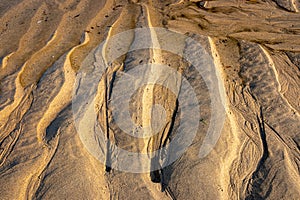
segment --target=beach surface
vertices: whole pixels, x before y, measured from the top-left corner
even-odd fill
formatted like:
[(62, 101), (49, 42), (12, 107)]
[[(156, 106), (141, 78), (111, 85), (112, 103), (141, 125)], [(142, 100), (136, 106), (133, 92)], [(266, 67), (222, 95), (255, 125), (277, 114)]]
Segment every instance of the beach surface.
[(100, 0), (1, 0), (0, 5), (0, 199), (158, 199), (192, 199), (244, 199), (248, 200), (267, 199), (300, 200), (300, 2), (296, 0), (213, 0), (209, 1), (187, 0)]

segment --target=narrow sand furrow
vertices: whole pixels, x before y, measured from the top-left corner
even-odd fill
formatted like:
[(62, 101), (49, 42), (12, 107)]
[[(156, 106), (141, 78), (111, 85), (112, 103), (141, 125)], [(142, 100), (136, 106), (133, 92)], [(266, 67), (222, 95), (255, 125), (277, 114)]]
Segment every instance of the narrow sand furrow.
[(60, 91), (53, 100), (50, 104), (47, 110), (39, 122), (37, 128), (37, 137), (40, 142), (47, 142), (45, 136), (46, 138), (46, 129), (57, 116), (61, 110), (62, 110), (71, 102), (72, 98), (73, 86), (75, 82), (76, 74), (73, 69), (71, 64), (70, 57), (74, 50), (80, 47), (85, 45), (89, 42), (89, 38), (88, 33), (85, 33), (85, 39), (83, 43), (75, 47), (67, 54), (66, 59), (64, 65), (64, 73), (65, 81), (60, 90)]
[[(288, 138), (290, 137), (294, 137), (295, 133), (282, 134), (282, 132), (288, 131), (288, 125), (295, 126), (291, 123), (298, 121), (299, 117), (296, 112), (296, 111), (283, 96), (279, 90), (281, 86), (280, 86), (280, 74), (278, 74), (276, 69), (274, 70), (274, 62), (270, 66), (270, 61), (258, 45), (252, 44), (243, 44), (243, 55), (256, 55), (255, 59), (251, 60), (246, 59), (246, 57), (242, 59), (243, 68), (241, 73), (243, 78), (247, 81), (251, 88), (251, 92), (257, 98), (259, 103), (263, 106), (266, 118), (270, 124), (282, 135), (284, 135)], [(276, 102), (281, 106), (276, 108), (273, 103)], [(256, 75), (257, 77), (255, 80), (252, 75)], [(280, 126), (280, 124), (285, 124), (285, 126)], [(260, 67), (264, 65), (264, 68)]]
[(282, 93), (289, 102), (293, 107), (298, 109), (298, 112), (300, 112), (300, 98), (293, 98), (293, 94), (297, 93), (297, 90), (300, 86), (300, 76), (295, 76), (293, 75), (298, 74), (300, 67), (299, 63), (297, 61), (297, 57), (293, 57), (293, 53), (277, 52), (275, 53), (277, 54), (270, 54), (271, 57), (275, 65), (277, 72), (279, 75), (279, 80), (281, 81), (282, 89)]
[(290, 109), (296, 113), (299, 118), (300, 116), (298, 110), (291, 105), (289, 101), (284, 95), (282, 92), (281, 82), (279, 78), (279, 75), (274, 62), (273, 61), (270, 55), (264, 47), (260, 45), (260, 47), (268, 60), (270, 66), (273, 71), (274, 75), (275, 75), (275, 79), (277, 83), (278, 87), (278, 90), (277, 90), (280, 95), (280, 96), (283, 100)]
[[(279, 176), (290, 176), (290, 167), (282, 165), (275, 170), (277, 171), (271, 171), (270, 163), (278, 163), (283, 161), (286, 159), (281, 156), (285, 150), (292, 151), (289, 155), (291, 160), (297, 157), (297, 153), (293, 150), (294, 143), (292, 139), (296, 137), (294, 132), (289, 130), (297, 130), (297, 121), (299, 120), (298, 116), (294, 114), (288, 104), (284, 100), (278, 90), (278, 76), (280, 79), (280, 74), (275, 74), (266, 55), (258, 44), (241, 42), (240, 43), (240, 51), (241, 57), (240, 61), (241, 65), (240, 76), (244, 81), (244, 85), (250, 86), (250, 92), (251, 92), (262, 109), (258, 116), (264, 116), (264, 119), (259, 119), (260, 129), (259, 127), (260, 137), (262, 140), (264, 148), (264, 154), (261, 158), (255, 171), (252, 176), (252, 180), (248, 185), (247, 194), (248, 198), (252, 198), (261, 196), (267, 193), (268, 187), (264, 186), (272, 179), (275, 184), (281, 181), (277, 180)], [(287, 190), (288, 195), (292, 195), (297, 186), (295, 185)], [(269, 128), (264, 126), (266, 123), (270, 125)], [(275, 130), (278, 134), (272, 134)], [(285, 148), (289, 145), (289, 149)], [(260, 181), (262, 177), (264, 181)], [(283, 188), (286, 186), (279, 186)], [(259, 193), (258, 190), (262, 190)]]

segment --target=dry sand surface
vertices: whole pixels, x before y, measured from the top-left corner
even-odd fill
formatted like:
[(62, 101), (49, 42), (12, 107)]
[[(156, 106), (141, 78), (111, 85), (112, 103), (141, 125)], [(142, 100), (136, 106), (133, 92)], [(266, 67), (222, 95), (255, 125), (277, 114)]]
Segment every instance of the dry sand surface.
[[(208, 1), (186, 0), (0, 0), (0, 200), (29, 199), (183, 199), (245, 199), (300, 200), (300, 193), (300, 4), (299, 0), (214, 0)], [(217, 103), (224, 105), (224, 124), (219, 138), (206, 147), (211, 149), (206, 156), (199, 155), (199, 149), (213, 138), (205, 134), (219, 131), (213, 126), (222, 122), (222, 110)], [(155, 26), (184, 37), (172, 38), (172, 33), (168, 37), (172, 42), (169, 46), (179, 52), (170, 52), (163, 48), (168, 41), (161, 39), (161, 34)], [(181, 56), (185, 52), (194, 57), (193, 63), (212, 67), (207, 72), (199, 73), (196, 67)], [(174, 148), (167, 148), (153, 156), (152, 152), (159, 150), (176, 140), (176, 136), (181, 132), (185, 133)], [(149, 84), (134, 88), (138, 82), (126, 83), (134, 74)], [(185, 148), (187, 134), (195, 132), (195, 136), (187, 148), (181, 154), (176, 150)], [(190, 38), (203, 47), (204, 57), (196, 55), (198, 47), (183, 38)], [(115, 43), (109, 40), (127, 30), (126, 39)], [(76, 95), (82, 98), (83, 104), (73, 106)], [(198, 105), (184, 103), (194, 95)], [(126, 158), (118, 149), (134, 152)], [(220, 100), (212, 99), (212, 89), (220, 96)], [(146, 28), (147, 33), (138, 35), (138, 28)], [(136, 154), (145, 155), (133, 160), (128, 158)], [(96, 128), (102, 131), (100, 136), (93, 134)], [(126, 159), (130, 160), (127, 165), (118, 166)], [(143, 50), (138, 47), (146, 44), (152, 44)], [(92, 87), (95, 91), (89, 96), (83, 96), (89, 92)], [(174, 154), (176, 159), (164, 166)], [(132, 91), (129, 102), (124, 98)], [(121, 51), (127, 52), (118, 56), (114, 55)], [(144, 66), (145, 70), (132, 72)], [(120, 117), (114, 119), (114, 113), (118, 113)], [(181, 130), (181, 124), (189, 125)], [(205, 61), (204, 56), (209, 56), (210, 60)], [(88, 84), (81, 83), (87, 80)]]

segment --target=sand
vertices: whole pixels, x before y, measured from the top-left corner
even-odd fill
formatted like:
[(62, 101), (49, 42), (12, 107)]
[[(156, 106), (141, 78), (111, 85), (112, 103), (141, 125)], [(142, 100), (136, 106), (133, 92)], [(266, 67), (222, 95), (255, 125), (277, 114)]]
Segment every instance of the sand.
[[(182, 0), (153, 1), (135, 0), (98, 1), (94, 0), (53, 0), (49, 1), (29, 0), (0, 1), (0, 195), (0, 199), (226, 199), (300, 199), (300, 134), (300, 3), (296, 0), (217, 0), (212, 1)], [(126, 39), (114, 41), (117, 35), (126, 32)], [(186, 52), (192, 59), (193, 67), (184, 56)], [(135, 89), (143, 81), (152, 83)], [(82, 104), (76, 104), (76, 97), (81, 97)], [(199, 48), (196, 44), (201, 44), (201, 56), (197, 54)], [(189, 101), (194, 99), (198, 101), (197, 105)], [(139, 49), (144, 44), (150, 48)], [(199, 73), (198, 64), (203, 66)], [(126, 99), (131, 92), (130, 102)], [(178, 138), (178, 133), (186, 134)], [(120, 52), (127, 52), (117, 57)]]

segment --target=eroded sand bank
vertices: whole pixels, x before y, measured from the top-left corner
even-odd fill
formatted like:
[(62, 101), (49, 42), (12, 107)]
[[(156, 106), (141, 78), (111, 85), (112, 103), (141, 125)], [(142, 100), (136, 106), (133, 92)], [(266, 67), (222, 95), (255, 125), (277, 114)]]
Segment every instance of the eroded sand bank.
[[(54, 0), (50, 1), (28, 0), (13, 0), (0, 2), (0, 155), (0, 199), (292, 199), (300, 199), (299, 169), (300, 117), (300, 29), (299, 0), (230, 0), (198, 1), (194, 0), (138, 1)], [(187, 123), (198, 114), (190, 111), (190, 118), (185, 118), (180, 122), (183, 111), (178, 93), (184, 97), (191, 96), (190, 91), (184, 89), (184, 83), (189, 83), (199, 103), (199, 124), (197, 128), (187, 126), (186, 133), (196, 131), (195, 138), (185, 152), (170, 165), (160, 169), (168, 160), (174, 149), (168, 148), (153, 157), (150, 153), (169, 144), (176, 138), (176, 130), (180, 130), (181, 123)], [(91, 139), (86, 124), (74, 121), (74, 108), (72, 102), (79, 75), (90, 77), (97, 72), (100, 56), (104, 69), (95, 86), (93, 103), (79, 106), (79, 116), (87, 122), (93, 117), (103, 132), (103, 137), (112, 143), (99, 142), (95, 136)], [(206, 64), (212, 64), (212, 76), (201, 77), (197, 69), (179, 55), (188, 52), (197, 52), (196, 46), (178, 37), (171, 46), (176, 46), (177, 54), (157, 48), (165, 45), (158, 30), (153, 29), (141, 36), (135, 29), (159, 27), (191, 38), (202, 46), (211, 58)], [(226, 116), (220, 138), (206, 157), (199, 156), (199, 149), (208, 140), (205, 136), (215, 119), (210, 87), (224, 93), (223, 98)], [(143, 166), (148, 170), (160, 166), (152, 172), (133, 173), (111, 168), (109, 164), (115, 166), (125, 158), (120, 156), (114, 145), (131, 152), (143, 153), (150, 159), (149, 166), (144, 159), (137, 159), (134, 167)], [(123, 81), (122, 77), (131, 77), (130, 70), (134, 70), (136, 66), (147, 66), (148, 71), (140, 72), (139, 78), (153, 82), (134, 91), (128, 107), (124, 106), (122, 96), (113, 95), (132, 90)], [(152, 137), (133, 137), (120, 128), (113, 116), (114, 112), (125, 113), (127, 107), (130, 111), (130, 119), (138, 127), (148, 127), (143, 136), (158, 132)], [(108, 40), (121, 33), (128, 30), (126, 37), (117, 48)], [(110, 63), (112, 47), (127, 52)], [(147, 42), (152, 44), (151, 48), (129, 51)], [(152, 104), (164, 106), (165, 111), (151, 109)], [(100, 162), (93, 153), (103, 152), (105, 156)], [(151, 125), (166, 122), (156, 131)], [(175, 93), (157, 83), (176, 88)], [(167, 66), (167, 72), (156, 66), (160, 64)], [(178, 149), (183, 148), (186, 142), (178, 142)], [(201, 57), (193, 62), (204, 65)], [(87, 115), (88, 110), (95, 110), (95, 115)], [(78, 123), (84, 132), (78, 134)], [(118, 83), (125, 88), (117, 90)], [(138, 129), (131, 132), (139, 135)], [(124, 128), (128, 124), (124, 118)], [(175, 75), (177, 71), (182, 77)]]

